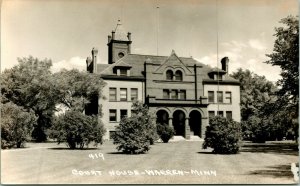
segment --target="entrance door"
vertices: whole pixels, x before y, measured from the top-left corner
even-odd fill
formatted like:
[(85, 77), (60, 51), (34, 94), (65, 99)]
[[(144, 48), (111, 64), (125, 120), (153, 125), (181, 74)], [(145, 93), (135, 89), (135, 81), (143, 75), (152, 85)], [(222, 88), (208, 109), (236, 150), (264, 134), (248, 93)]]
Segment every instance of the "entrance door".
[(189, 117), (189, 123), (192, 136), (193, 135), (201, 137), (201, 115), (199, 111), (193, 110), (194, 111), (190, 112)]
[(179, 135), (184, 136), (185, 122), (185, 115), (183, 111), (178, 110), (173, 113), (173, 124), (175, 132), (175, 135)]

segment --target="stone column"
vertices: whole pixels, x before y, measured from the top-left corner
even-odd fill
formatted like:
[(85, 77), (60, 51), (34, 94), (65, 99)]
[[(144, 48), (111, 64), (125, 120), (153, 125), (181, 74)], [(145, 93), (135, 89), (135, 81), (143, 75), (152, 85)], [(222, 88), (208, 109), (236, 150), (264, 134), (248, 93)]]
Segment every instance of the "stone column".
[(183, 136), (187, 139), (190, 139), (190, 129), (189, 122), (189, 118), (187, 118), (189, 117), (185, 118), (185, 136)]
[(169, 127), (173, 128), (174, 130), (173, 124), (172, 120), (173, 122), (173, 118), (170, 117), (168, 123)]

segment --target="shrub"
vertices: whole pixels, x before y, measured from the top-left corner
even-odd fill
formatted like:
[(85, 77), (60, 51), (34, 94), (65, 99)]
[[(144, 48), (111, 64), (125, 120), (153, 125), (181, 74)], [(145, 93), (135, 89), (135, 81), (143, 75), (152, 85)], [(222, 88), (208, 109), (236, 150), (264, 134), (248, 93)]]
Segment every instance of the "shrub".
[(154, 121), (154, 115), (149, 111), (148, 107), (144, 106), (139, 102), (134, 102), (132, 107), (133, 111), (132, 116), (128, 118), (122, 118), (119, 125), (116, 127), (116, 131), (112, 137), (113, 143), (117, 145), (117, 150), (129, 154), (138, 154), (147, 152), (150, 148), (150, 145), (154, 143), (158, 137), (156, 130), (156, 125)]
[(238, 142), (240, 138), (240, 125), (239, 123), (232, 120), (228, 120), (224, 117), (216, 116), (217, 117), (210, 118), (210, 123), (206, 130), (205, 136), (205, 140), (203, 144), (203, 148), (205, 149), (209, 147), (213, 148), (213, 153), (222, 154), (235, 154), (238, 152), (239, 148)]
[(9, 103), (1, 104), (1, 148), (5, 149), (6, 148), (11, 148), (15, 146), (18, 148), (22, 147), (24, 144), (28, 139), (33, 129), (33, 125), (36, 124), (37, 119), (32, 111), (27, 112), (25, 109), (16, 105), (11, 102), (7, 102)]
[(73, 149), (78, 148), (83, 149), (85, 145), (87, 147), (93, 140), (95, 146), (104, 142), (102, 138), (105, 134), (105, 130), (103, 124), (98, 122), (97, 116), (88, 116), (80, 112), (71, 110), (70, 111), (66, 111), (66, 113), (62, 114), (55, 118), (55, 120), (50, 132), (50, 137), (57, 140), (59, 145), (62, 142), (66, 142), (69, 148)]
[(173, 128), (166, 124), (162, 124), (158, 123), (157, 126), (157, 132), (161, 139), (164, 143), (168, 143), (169, 140), (174, 136), (175, 132)]

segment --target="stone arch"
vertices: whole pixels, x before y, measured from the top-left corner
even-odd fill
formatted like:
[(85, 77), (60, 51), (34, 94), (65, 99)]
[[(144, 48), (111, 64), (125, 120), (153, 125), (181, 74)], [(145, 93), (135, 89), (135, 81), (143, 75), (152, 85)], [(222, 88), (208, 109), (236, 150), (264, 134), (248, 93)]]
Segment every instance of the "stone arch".
[(189, 123), (191, 134), (192, 135), (198, 136), (201, 137), (202, 135), (202, 117), (201, 113), (198, 109), (194, 109), (189, 112)]
[(185, 123), (187, 116), (183, 109), (178, 109), (174, 110), (174, 111), (172, 115), (173, 119), (172, 124), (174, 128), (175, 132), (175, 136), (176, 135), (184, 136), (185, 134)]
[(201, 116), (205, 118), (207, 117), (207, 115), (202, 109), (198, 108), (192, 108), (189, 110), (189, 114), (193, 111), (195, 110), (200, 112)]
[(158, 123), (162, 124), (167, 125), (169, 124), (169, 120), (170, 116), (168, 112), (166, 111), (167, 110), (161, 109), (157, 111), (156, 114), (156, 123)]

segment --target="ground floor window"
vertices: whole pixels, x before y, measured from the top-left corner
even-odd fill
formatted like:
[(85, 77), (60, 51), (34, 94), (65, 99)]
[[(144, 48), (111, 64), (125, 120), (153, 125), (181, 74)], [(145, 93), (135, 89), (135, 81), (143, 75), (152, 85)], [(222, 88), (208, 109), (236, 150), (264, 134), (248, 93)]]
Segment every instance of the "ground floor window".
[(208, 111), (209, 117), (210, 118), (214, 117), (215, 115), (215, 111)]
[(121, 119), (125, 117), (127, 117), (127, 110), (120, 110), (120, 119)]
[(226, 111), (226, 118), (228, 119), (232, 119), (232, 111)]

